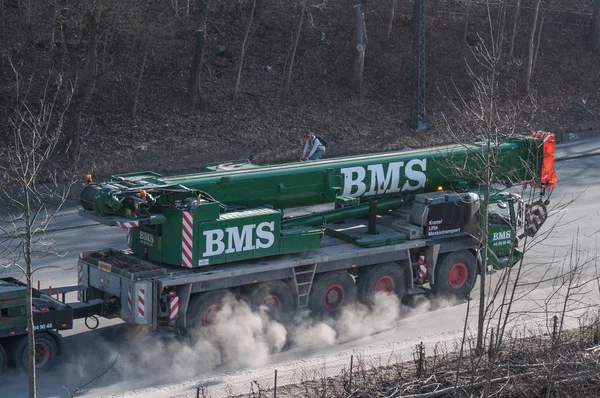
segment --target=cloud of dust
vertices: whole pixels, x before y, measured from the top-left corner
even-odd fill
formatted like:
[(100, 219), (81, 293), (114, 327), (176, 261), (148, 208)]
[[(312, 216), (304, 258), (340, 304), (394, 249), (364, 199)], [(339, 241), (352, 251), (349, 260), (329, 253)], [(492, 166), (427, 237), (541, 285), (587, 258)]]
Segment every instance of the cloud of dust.
[(291, 329), (291, 342), (293, 346), (310, 349), (316, 349), (334, 345), (370, 335), (392, 328), (395, 322), (400, 319), (401, 309), (401, 302), (396, 295), (384, 293), (377, 293), (374, 298), (373, 305), (369, 306), (359, 303), (354, 303), (343, 308), (335, 319), (326, 318), (318, 320), (306, 314), (296, 320), (295, 324)]
[(233, 296), (227, 297), (214, 325), (194, 331), (189, 338), (160, 339), (151, 337), (137, 341), (128, 339), (124, 336), (113, 336), (110, 342), (100, 339), (95, 342), (94, 351), (101, 352), (91, 372), (89, 357), (72, 355), (61, 368), (66, 380), (87, 380), (101, 369), (108, 369), (118, 352), (119, 358), (112, 370), (111, 375), (105, 376), (96, 383), (107, 385), (116, 384), (115, 378), (122, 382), (126, 381), (133, 388), (145, 387), (161, 383), (181, 381), (207, 374), (216, 369), (232, 370), (263, 366), (268, 363), (272, 354), (280, 352), (286, 347), (294, 347), (304, 349), (320, 349), (371, 335), (393, 328), (399, 319), (423, 313), (439, 307), (456, 304), (451, 300), (440, 300), (416, 299), (413, 308), (403, 306), (397, 296), (384, 293), (377, 293), (371, 306), (358, 303), (346, 306), (335, 318), (321, 318), (312, 316), (309, 312), (299, 313), (292, 321), (285, 325), (269, 318), (263, 310), (253, 311), (246, 302), (237, 300)]

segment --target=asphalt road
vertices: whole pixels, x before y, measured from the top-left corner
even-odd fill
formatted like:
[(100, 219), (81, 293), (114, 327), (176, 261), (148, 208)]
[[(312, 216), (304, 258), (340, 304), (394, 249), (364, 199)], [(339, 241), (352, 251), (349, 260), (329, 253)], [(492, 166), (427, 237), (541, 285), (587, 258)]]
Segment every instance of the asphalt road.
[[(560, 181), (552, 195), (551, 218), (540, 233), (545, 237), (528, 252), (523, 280), (532, 284), (521, 288), (515, 310), (521, 319), (545, 317), (547, 311), (557, 311), (561, 300), (548, 300), (557, 287), (550, 277), (564, 272), (564, 267), (569, 265), (570, 253), (576, 253), (581, 264), (580, 281), (591, 280), (598, 274), (594, 261), (584, 261), (595, 256), (600, 234), (600, 209), (596, 201), (600, 191), (596, 183), (597, 168), (600, 163), (600, 139), (589, 139), (564, 144), (558, 147), (556, 168)], [(135, 367), (138, 360), (127, 348), (135, 343), (123, 338), (121, 322), (102, 320), (100, 329), (89, 332), (80, 320), (75, 329), (64, 334), (65, 352), (60, 364), (52, 372), (40, 376), (38, 382), (38, 397), (67, 397), (80, 386), (89, 383), (82, 392), (81, 396), (95, 396), (118, 393), (197, 378), (220, 375), (228, 366), (207, 367), (192, 374), (170, 373), (168, 377), (160, 377), (156, 367), (149, 373)], [(53, 240), (57, 249), (63, 255), (35, 259), (36, 279), (41, 281), (42, 287), (76, 284), (76, 260), (79, 252), (109, 247), (125, 248), (125, 231), (117, 228), (98, 226), (78, 216), (74, 207), (70, 206), (59, 213), (52, 224), (48, 238)], [(400, 341), (409, 344), (427, 337), (460, 332), (465, 315), (466, 304), (462, 302), (415, 314), (395, 322), (386, 330), (373, 335), (364, 335), (348, 341), (319, 349), (319, 355), (332, 354), (385, 344), (392, 345)], [(0, 397), (26, 397), (27, 383), (26, 377), (10, 371), (0, 386)], [(269, 358), (268, 363), (285, 363), (315, 355), (315, 350), (298, 347), (280, 353)], [(598, 300), (598, 289), (591, 288), (571, 311), (575, 318), (589, 304)], [(126, 367), (114, 368), (103, 374), (115, 361), (128, 363)], [(489, 276), (493, 282), (499, 279), (500, 273)], [(478, 305), (475, 298), (471, 303), (472, 309)], [(173, 355), (186, 355), (181, 352), (169, 352)], [(139, 364), (147, 363), (141, 358)], [(158, 362), (165, 358), (154, 358)]]

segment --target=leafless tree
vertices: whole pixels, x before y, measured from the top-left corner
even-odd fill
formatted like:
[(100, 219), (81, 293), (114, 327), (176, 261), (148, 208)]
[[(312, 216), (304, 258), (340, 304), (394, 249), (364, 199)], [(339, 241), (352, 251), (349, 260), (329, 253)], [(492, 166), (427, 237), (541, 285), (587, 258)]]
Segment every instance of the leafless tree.
[(464, 21), (464, 26), (463, 39), (466, 43), (467, 40), (468, 32), (468, 27), (470, 14), (471, 6), (471, 0), (467, 0), (465, 8), (466, 6)]
[(600, 53), (600, 0), (595, 0), (593, 6), (593, 11), (591, 27), (591, 31), (594, 48), (596, 52)]
[(509, 67), (512, 63), (514, 58), (514, 50), (518, 29), (518, 23), (520, 15), (521, 9), (521, 0), (516, 0), (513, 22), (511, 33), (509, 52), (508, 59)]
[(292, 74), (295, 58), (296, 53), (299, 40), (301, 34), (303, 21), (307, 6), (308, 0), (301, 0), (302, 5), (301, 6), (301, 12), (294, 38), (293, 45), (291, 53), (291, 58), (290, 63), (288, 68), (288, 72), (286, 77), (284, 91), (286, 95), (289, 93), (289, 89), (290, 87)]
[(205, 53), (206, 35), (208, 15), (209, 5), (209, 0), (200, 0), (199, 15), (199, 24), (198, 28), (195, 32), (195, 42), (194, 51), (190, 73), (190, 79), (188, 85), (188, 94), (192, 107), (196, 107), (201, 96), (201, 88), (202, 66), (204, 62)]
[(389, 40), (391, 36), (391, 33), (395, 16), (395, 10), (396, 8), (397, 0), (390, 0), (392, 1), (391, 8), (389, 16), (389, 19), (387, 33), (387, 39)]
[(540, 8), (541, 0), (535, 0), (535, 7), (529, 40), (528, 45), (528, 60), (526, 72), (526, 79), (525, 86), (527, 96), (531, 95), (531, 80), (533, 72), (534, 64), (535, 45), (535, 40), (540, 12)]
[(237, 75), (236, 82), (233, 95), (233, 100), (236, 101), (239, 96), (241, 79), (241, 74), (244, 62), (246, 47), (247, 49), (247, 43), (251, 27), (253, 22), (255, 10), (256, 8), (257, 0), (252, 0), (252, 6), (248, 21), (244, 35), (241, 45), (240, 57), (238, 65), (238, 70)]
[[(27, 285), (26, 314), (27, 312), (28, 346), (29, 397), (36, 397), (35, 340), (32, 303), (32, 288), (34, 270), (31, 263), (35, 258), (56, 253), (51, 241), (47, 239), (44, 233), (54, 215), (66, 200), (72, 181), (65, 170), (71, 169), (56, 163), (57, 149), (64, 132), (66, 116), (73, 93), (73, 88), (64, 84), (62, 75), (49, 76), (41, 83), (42, 89), (33, 91), (32, 87), (37, 83), (34, 77), (24, 82), (15, 66), (10, 63), (13, 68), (16, 83), (16, 95), (15, 108), (9, 121), (8, 141), (0, 148), (0, 196), (2, 207), (2, 220), (0, 224), (0, 267), (18, 269), (25, 277)], [(67, 162), (73, 166), (75, 162)]]

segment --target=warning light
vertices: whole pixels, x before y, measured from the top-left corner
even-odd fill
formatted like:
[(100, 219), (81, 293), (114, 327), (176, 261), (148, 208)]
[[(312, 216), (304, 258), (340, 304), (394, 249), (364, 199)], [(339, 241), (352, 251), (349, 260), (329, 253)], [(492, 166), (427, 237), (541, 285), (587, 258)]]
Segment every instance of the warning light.
[(9, 334), (11, 335), (15, 335), (17, 333), (15, 331), (11, 331)]
[(442, 186), (438, 186), (437, 189), (437, 191), (443, 191), (443, 187)]
[(64, 323), (60, 325), (62, 326), (60, 327), (64, 327), (63, 328), (68, 326), (66, 325), (68, 324)]
[(92, 180), (92, 175), (90, 174), (86, 174), (85, 177), (85, 181), (87, 182), (91, 182)]

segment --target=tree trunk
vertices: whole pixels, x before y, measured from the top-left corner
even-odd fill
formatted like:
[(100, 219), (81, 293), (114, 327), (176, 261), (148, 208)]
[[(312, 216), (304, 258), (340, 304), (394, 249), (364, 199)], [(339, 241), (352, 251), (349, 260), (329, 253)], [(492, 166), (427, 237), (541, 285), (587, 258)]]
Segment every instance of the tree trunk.
[(502, 57), (503, 50), (503, 46), (506, 24), (507, 0), (502, 0), (500, 8), (500, 19), (499, 23), (498, 34), (496, 43), (497, 53), (497, 58), (499, 61)]
[(188, 94), (192, 108), (196, 108), (201, 97), (201, 78), (202, 66), (204, 61), (206, 37), (206, 28), (208, 13), (209, 0), (203, 0), (202, 3), (203, 6), (200, 11), (200, 27), (195, 33), (195, 43), (194, 52), (190, 74), (190, 79), (188, 85)]
[(466, 7), (465, 15), (464, 28), (463, 40), (466, 42), (467, 41), (468, 29), (469, 18), (470, 14), (470, 10), (471, 0), (467, 0)]
[(31, 247), (32, 240), (31, 225), (31, 214), (29, 185), (26, 183), (21, 186), (24, 192), (24, 210), (23, 214), (25, 223), (25, 236), (22, 242), (22, 247), (25, 264), (25, 272), (27, 288), (26, 293), (27, 333), (28, 344), (27, 348), (28, 356), (28, 376), (29, 380), (28, 385), (30, 398), (36, 398), (36, 380), (35, 357), (35, 334), (33, 318), (32, 285), (32, 271), (31, 256), (32, 252)]
[(298, 43), (302, 28), (303, 20), (304, 15), (306, 10), (308, 0), (304, 0), (302, 6), (301, 14), (300, 18), (296, 32), (292, 50), (291, 58), (287, 76), (285, 84), (284, 93), (287, 95), (289, 92), (291, 81), (292, 72)]
[[(74, 33), (65, 21), (63, 25), (63, 29), (70, 59), (69, 72), (70, 78), (77, 83), (74, 89), (73, 99), (68, 114), (68, 121), (65, 128), (67, 147), (77, 148), (81, 137), (81, 119), (84, 111), (91, 99), (95, 86), (97, 71), (97, 63), (98, 29), (99, 19), (94, 14), (92, 10), (88, 10), (89, 35), (88, 48), (85, 66), (82, 71), (78, 71), (77, 65), (79, 56), (78, 51), (79, 43), (73, 38), (67, 39), (67, 35), (71, 37)], [(65, 1), (65, 7), (70, 6), (69, 2)]]
[(526, 78), (526, 85), (525, 83), (526, 90), (526, 94), (530, 96), (531, 90), (531, 81), (533, 69), (534, 47), (534, 42), (535, 36), (537, 29), (537, 23), (539, 16), (539, 12), (541, 0), (536, 0), (535, 4), (535, 8), (532, 25), (531, 32), (529, 39), (528, 60)]
[(387, 39), (389, 40), (391, 36), (392, 26), (393, 28), (393, 23), (395, 16), (395, 9), (397, 1), (398, 0), (392, 0), (392, 4), (390, 13), (388, 26), (387, 35)]
[(483, 253), (480, 263), (480, 283), (478, 315), (478, 321), (476, 343), (476, 351), (479, 355), (483, 353), (483, 341), (485, 332), (486, 282), (487, 263), (488, 253), (488, 244), (489, 226), (487, 214), (488, 214), (489, 200), (491, 188), (490, 184), (492, 180), (492, 173), (490, 161), (492, 154), (490, 139), (488, 138), (486, 142), (485, 163), (485, 176), (484, 195), (483, 206), (485, 212), (482, 218), (483, 223), (482, 228), (479, 245)]
[(353, 6), (355, 21), (355, 31), (354, 46), (352, 60), (351, 84), (354, 90), (361, 96), (363, 92), (363, 75), (365, 54), (368, 41), (366, 31), (364, 12), (365, 12), (365, 8), (363, 4), (358, 4)]
[(540, 45), (544, 22), (544, 15), (542, 15), (541, 18), (539, 27), (537, 35), (537, 39), (533, 64), (533, 69), (535, 69), (537, 62)]
[(233, 96), (233, 101), (237, 100), (239, 93), (240, 86), (241, 76), (245, 54), (246, 44), (252, 24), (255, 10), (256, 6), (256, 0), (253, 0), (252, 7), (250, 15), (243, 39), (241, 46), (241, 50), (239, 63), (237, 76), (236, 83)]
[(512, 29), (510, 47), (508, 59), (509, 67), (512, 63), (514, 55), (514, 47), (517, 34), (518, 26), (518, 20), (520, 15), (521, 7), (521, 0), (517, 0), (514, 18), (513, 21), (513, 25)]
[(132, 114), (132, 118), (135, 122), (136, 116), (138, 103), (140, 88), (141, 90), (141, 85), (146, 64), (147, 58), (148, 49), (150, 44), (150, 39), (147, 39), (144, 47), (144, 51), (142, 59), (142, 63), (140, 68), (139, 75), (137, 81), (134, 100)]
[(594, 49), (596, 52), (600, 53), (600, 0), (595, 0), (593, 5), (592, 26), (592, 37)]
[(0, 39), (2, 39), (3, 41), (5, 29), (5, 25), (4, 18), (5, 20), (4, 5), (4, 0), (0, 0)]

